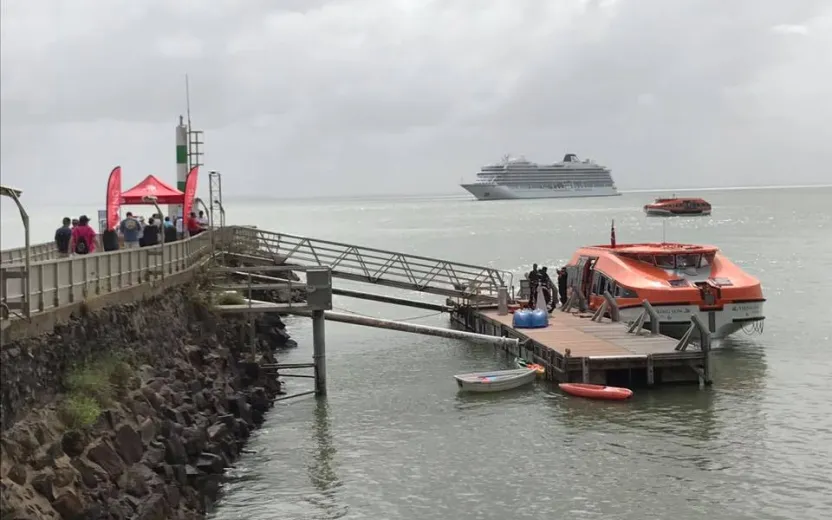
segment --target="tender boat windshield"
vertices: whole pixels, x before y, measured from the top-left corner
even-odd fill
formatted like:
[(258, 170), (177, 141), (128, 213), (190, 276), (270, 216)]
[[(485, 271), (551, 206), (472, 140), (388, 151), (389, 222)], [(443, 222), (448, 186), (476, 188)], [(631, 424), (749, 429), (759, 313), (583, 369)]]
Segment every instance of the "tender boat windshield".
[(691, 268), (695, 268), (699, 267), (700, 255), (696, 254), (681, 254), (676, 256), (676, 267), (679, 269)]
[(674, 255), (655, 255), (655, 262), (658, 267), (666, 269), (673, 269), (675, 266), (674, 259)]
[(704, 268), (709, 266), (712, 265), (715, 255), (715, 253), (707, 253), (702, 255), (701, 260), (700, 267)]

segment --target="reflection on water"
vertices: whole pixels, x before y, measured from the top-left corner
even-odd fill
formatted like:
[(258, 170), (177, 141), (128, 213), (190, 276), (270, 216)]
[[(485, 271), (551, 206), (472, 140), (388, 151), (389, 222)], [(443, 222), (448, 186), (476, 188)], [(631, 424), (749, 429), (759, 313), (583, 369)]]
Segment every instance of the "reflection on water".
[(330, 429), (330, 421), (328, 413), (328, 404), (325, 399), (321, 399), (316, 402), (313, 414), (314, 418), (313, 434), (315, 442), (315, 448), (309, 458), (308, 473), (310, 481), (321, 493), (308, 497), (309, 502), (327, 514), (319, 518), (335, 519), (343, 517), (347, 510), (344, 506), (339, 506), (336, 499), (336, 491), (342, 484), (337, 475), (335, 469), (334, 458), (336, 451)]

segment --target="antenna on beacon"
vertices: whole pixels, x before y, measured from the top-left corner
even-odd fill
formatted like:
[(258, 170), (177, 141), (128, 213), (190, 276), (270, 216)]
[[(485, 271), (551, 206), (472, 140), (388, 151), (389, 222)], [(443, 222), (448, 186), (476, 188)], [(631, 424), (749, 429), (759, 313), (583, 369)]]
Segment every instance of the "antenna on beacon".
[(190, 106), (189, 83), (189, 79), (188, 74), (185, 74), (185, 83), (186, 105), (187, 119), (188, 129), (191, 130), (191, 113)]

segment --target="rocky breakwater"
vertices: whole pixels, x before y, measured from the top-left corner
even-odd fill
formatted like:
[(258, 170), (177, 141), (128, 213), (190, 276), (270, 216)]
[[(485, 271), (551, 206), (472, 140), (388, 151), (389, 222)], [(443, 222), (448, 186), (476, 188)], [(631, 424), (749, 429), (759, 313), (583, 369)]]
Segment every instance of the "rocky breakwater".
[[(129, 518), (148, 519), (201, 518), (217, 495), (224, 470), (232, 464), (253, 429), (259, 427), (282, 386), (262, 365), (276, 363), (273, 351), (280, 338), (269, 334), (276, 326), (262, 328), (260, 347), (254, 357), (244, 339), (248, 324), (240, 318), (220, 318), (191, 300), (186, 291), (175, 290), (140, 304), (80, 318), (48, 337), (3, 347), (3, 407), (8, 397), (18, 406), (28, 405), (28, 413), (16, 412), (13, 422), (8, 414), (0, 445), (0, 486), (2, 519), (36, 519), (47, 518), (82, 519)], [(30, 373), (38, 359), (66, 363), (59, 377), (59, 367), (40, 368), (46, 380), (60, 380), (55, 399), (46, 399), (44, 388), (20, 388), (32, 382)], [(148, 344), (144, 326), (154, 323), (167, 331), (161, 344)], [(131, 317), (115, 327), (103, 327), (97, 320), (111, 321), (125, 312)], [(23, 372), (7, 387), (5, 376), (16, 368)], [(45, 353), (39, 349), (70, 349), (69, 354)], [(70, 363), (64, 356), (77, 356), (77, 363)], [(160, 320), (159, 312), (171, 312)], [(12, 356), (6, 349), (17, 348)], [(108, 334), (94, 334), (106, 329)]]

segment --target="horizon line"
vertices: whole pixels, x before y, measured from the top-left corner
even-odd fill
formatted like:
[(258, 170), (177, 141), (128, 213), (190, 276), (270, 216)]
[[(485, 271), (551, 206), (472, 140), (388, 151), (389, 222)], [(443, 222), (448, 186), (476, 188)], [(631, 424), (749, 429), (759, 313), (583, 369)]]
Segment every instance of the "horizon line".
[[(393, 192), (362, 195), (304, 195), (281, 197), (273, 197), (251, 194), (231, 194), (225, 196), (226, 200), (317, 200), (325, 199), (332, 200), (365, 199), (388, 198), (424, 198), (428, 197), (469, 198), (469, 194), (456, 192), (431, 192), (409, 193)], [(619, 190), (620, 194), (631, 193), (678, 192), (705, 191), (758, 190), (787, 189), (824, 188), (832, 188), (832, 184), (797, 184), (793, 185), (728, 186), (669, 188), (636, 188)]]
[[(323, 200), (351, 200), (390, 199), (401, 198), (410, 199), (438, 197), (451, 199), (456, 198), (463, 200), (476, 200), (467, 193), (455, 191), (453, 192), (392, 193), (380, 193), (361, 195), (302, 195), (283, 197), (274, 197), (252, 194), (230, 194), (225, 197), (226, 201), (300, 201)], [(657, 188), (636, 188), (619, 190), (620, 194), (639, 193), (653, 193), (711, 191), (769, 190), (782, 189), (832, 188), (832, 183), (821, 184), (770, 185), (750, 186), (721, 186), (699, 187)], [(69, 205), (72, 207), (81, 206), (88, 206), (93, 203), (88, 201)], [(54, 204), (55, 200), (44, 200), (37, 200), (38, 205), (45, 204)]]

